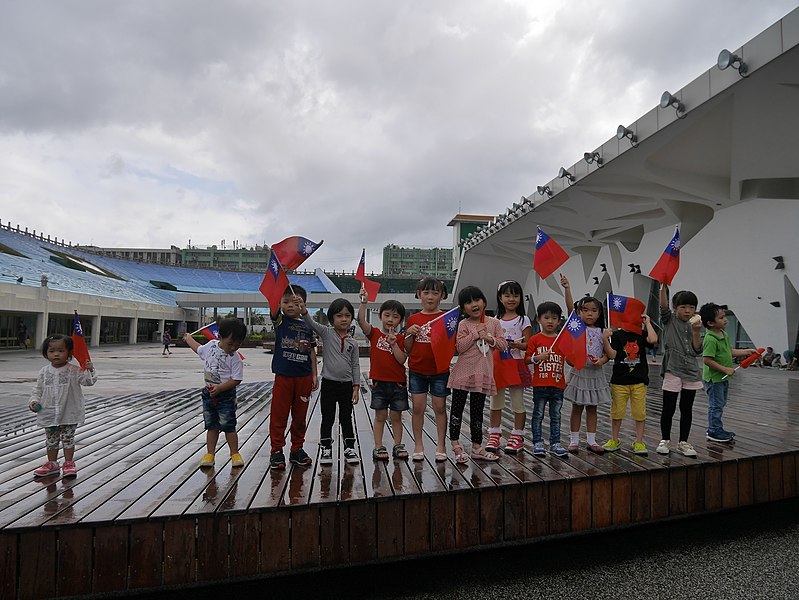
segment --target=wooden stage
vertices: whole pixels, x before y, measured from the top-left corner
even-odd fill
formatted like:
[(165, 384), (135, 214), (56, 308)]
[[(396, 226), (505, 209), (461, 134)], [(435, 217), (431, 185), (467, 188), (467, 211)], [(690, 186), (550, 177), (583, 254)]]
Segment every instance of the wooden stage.
[[(344, 465), (337, 448), (333, 466), (272, 472), (268, 467), (269, 448), (268, 431), (271, 382), (241, 385), (238, 430), (246, 466), (233, 472), (224, 449), (217, 455), (217, 468), (204, 472), (195, 468), (205, 449), (198, 390), (186, 390), (105, 398), (89, 402), (87, 423), (78, 430), (78, 479), (64, 480), (56, 475), (36, 480), (31, 471), (44, 460), (44, 435), (24, 408), (9, 413), (0, 431), (0, 598), (42, 598), (93, 594), (263, 576), (495, 546), (733, 508), (796, 496), (799, 471), (799, 383), (785, 373), (751, 368), (735, 377), (725, 415), (725, 426), (738, 433), (734, 445), (705, 442), (706, 394), (698, 392), (691, 438), (700, 456), (692, 460), (674, 452), (666, 458), (653, 452), (659, 439), (660, 378), (655, 374), (650, 389), (647, 431), (648, 457), (634, 456), (629, 450), (631, 422), (624, 420), (622, 452), (597, 456), (583, 450), (567, 458), (504, 455), (497, 463), (433, 463), (433, 415), (426, 420), (426, 462), (373, 462), (372, 417), (367, 394), (354, 410), (361, 465)], [(315, 459), (320, 415), (316, 405), (310, 413), (306, 448)], [(609, 438), (608, 408), (600, 410), (599, 441)], [(563, 431), (567, 438), (569, 403), (563, 407)], [(410, 415), (405, 415), (406, 439), (410, 451)]]

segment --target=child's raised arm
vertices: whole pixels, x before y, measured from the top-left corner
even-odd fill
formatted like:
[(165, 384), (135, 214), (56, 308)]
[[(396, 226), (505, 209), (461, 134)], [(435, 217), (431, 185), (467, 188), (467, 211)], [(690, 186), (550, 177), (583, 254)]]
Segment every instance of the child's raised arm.
[(187, 332), (185, 332), (182, 338), (185, 343), (196, 353), (198, 349), (201, 345), (193, 338), (194, 337)]
[(659, 297), (660, 307), (663, 309), (669, 309), (667, 294), (667, 286), (662, 282), (660, 286)]
[(365, 336), (369, 336), (372, 327), (366, 318), (368, 301), (368, 295), (363, 285), (363, 283), (359, 292), (360, 301), (357, 318), (358, 324)]
[(560, 283), (564, 290), (564, 294), (565, 298), (566, 306), (567, 317), (575, 308), (572, 294), (569, 281), (564, 274), (560, 274)]
[(647, 335), (646, 339), (647, 343), (651, 345), (655, 345), (658, 341), (658, 337), (652, 325), (650, 317), (646, 314), (642, 314), (642, 320), (646, 329)]

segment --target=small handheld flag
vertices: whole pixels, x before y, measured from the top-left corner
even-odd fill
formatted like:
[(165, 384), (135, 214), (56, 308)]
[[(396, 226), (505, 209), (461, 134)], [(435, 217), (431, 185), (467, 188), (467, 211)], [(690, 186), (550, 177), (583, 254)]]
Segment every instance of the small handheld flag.
[(448, 370), (455, 352), (455, 346), (456, 336), (459, 319), (460, 310), (457, 306), (430, 322), (430, 341), (431, 347), (435, 360), (438, 372), (444, 372)]
[(86, 370), (85, 362), (90, 359), (89, 353), (82, 328), (77, 311), (75, 311), (74, 316), (72, 340), (73, 340), (73, 355), (82, 370)]
[[(198, 333), (202, 334), (206, 339), (211, 340), (219, 340), (219, 325), (215, 322), (211, 322), (211, 323), (197, 330), (190, 334), (192, 336)], [(245, 359), (244, 355), (240, 352), (237, 352), (238, 356), (243, 360)]]
[(676, 227), (674, 236), (665, 249), (660, 258), (650, 272), (649, 277), (666, 285), (670, 286), (674, 277), (679, 269), (681, 244), (680, 243), (679, 227)]
[(586, 325), (574, 310), (572, 311), (551, 347), (551, 351), (562, 355), (575, 369), (579, 370), (583, 368), (587, 362), (586, 335)]
[(357, 269), (355, 277), (356, 280), (361, 282), (367, 293), (368, 299), (371, 302), (375, 301), (381, 285), (380, 283), (366, 278), (365, 273), (365, 249), (363, 249), (362, 254)]
[(548, 277), (567, 261), (569, 257), (562, 247), (546, 234), (539, 226), (537, 230), (533, 267), (537, 274), (543, 279)]
[[(740, 368), (745, 369), (752, 365), (755, 361), (761, 357), (765, 351), (765, 348), (758, 348), (755, 352), (742, 361), (739, 365), (735, 367), (735, 372)], [(730, 375), (726, 375), (721, 379), (723, 380), (727, 379)]]
[(291, 236), (271, 246), (272, 250), (285, 270), (295, 270), (323, 244), (324, 240), (316, 243), (307, 238), (300, 236)]
[(631, 297), (612, 294), (608, 294), (607, 298), (608, 304), (609, 320), (610, 326), (634, 333), (641, 333), (642, 329), (642, 316), (645, 312), (646, 308), (643, 302)]
[(289, 281), (281, 264), (273, 249), (269, 257), (268, 269), (260, 286), (259, 290), (267, 300), (269, 305), (270, 311), (273, 315), (278, 313), (281, 299), (286, 289), (289, 285)]

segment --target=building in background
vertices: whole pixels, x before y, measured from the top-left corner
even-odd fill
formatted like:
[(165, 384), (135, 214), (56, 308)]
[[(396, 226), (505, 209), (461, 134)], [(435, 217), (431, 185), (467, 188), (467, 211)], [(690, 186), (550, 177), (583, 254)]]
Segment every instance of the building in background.
[(417, 277), (421, 275), (427, 275), (442, 278), (452, 278), (453, 266), (451, 248), (424, 248), (402, 247), (393, 244), (389, 244), (383, 248), (383, 276), (390, 276), (404, 275)]
[(494, 216), (476, 215), (460, 214), (456, 214), (447, 225), (453, 228), (453, 246), (451, 251), (453, 270), (457, 271), (460, 261), (462, 248), (464, 243), (470, 236), (476, 234), (480, 228), (485, 227), (495, 218)]

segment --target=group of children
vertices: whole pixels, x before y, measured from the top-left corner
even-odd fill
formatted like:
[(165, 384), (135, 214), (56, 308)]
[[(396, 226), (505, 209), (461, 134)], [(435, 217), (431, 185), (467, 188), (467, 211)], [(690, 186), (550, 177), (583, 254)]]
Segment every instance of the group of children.
[[(398, 300), (386, 300), (379, 308), (379, 328), (367, 321), (368, 296), (362, 288), (357, 316), (351, 303), (340, 297), (327, 309), (328, 325), (319, 324), (308, 315), (306, 290), (296, 285), (287, 287), (278, 307), (271, 307), (276, 341), (271, 367), (275, 376), (270, 417), (271, 469), (285, 469), (286, 430), (291, 416), (289, 462), (303, 468), (313, 464), (304, 447), (308, 406), (313, 391), (320, 387), (317, 370), (317, 338), (322, 342), (320, 465), (333, 463), (333, 426), (338, 409), (346, 463), (359, 463), (351, 414), (361, 395), (358, 344), (350, 333), (354, 318), (370, 343), (370, 407), (375, 411), (373, 459), (424, 461), (423, 428), (429, 394), (435, 419), (436, 437), (435, 462), (447, 461), (447, 438), (456, 463), (498, 460), (500, 448), (509, 455), (523, 450), (526, 418), (524, 388), (533, 388), (532, 440), (534, 456), (546, 455), (542, 424), (549, 404), (549, 453), (562, 458), (579, 449), (582, 414), (586, 413), (586, 449), (597, 454), (621, 449), (620, 428), (628, 406), (636, 426), (632, 452), (645, 455), (644, 430), (648, 379), (647, 349), (659, 341), (647, 314), (641, 315), (641, 331), (604, 330), (602, 302), (589, 296), (574, 304), (568, 279), (561, 275), (565, 299), (585, 324), (587, 365), (566, 371), (563, 356), (552, 349), (563, 317), (561, 305), (546, 301), (537, 306), (536, 317), (540, 332), (534, 335), (522, 301), (522, 286), (514, 280), (498, 284), (496, 318), (486, 315), (488, 300), (479, 287), (467, 286), (457, 295), (460, 314), (455, 343), (458, 358), (453, 367), (439, 368), (431, 344), (431, 326), (445, 314), (438, 306), (448, 293), (442, 281), (428, 276), (420, 280), (415, 291), (422, 310), (408, 318), (404, 332), (405, 308)], [(677, 451), (687, 456), (697, 456), (688, 440), (696, 391), (704, 386), (708, 396), (708, 441), (729, 442), (735, 436), (721, 424), (734, 358), (748, 356), (753, 350), (732, 349), (725, 330), (727, 323), (725, 308), (708, 302), (696, 315), (697, 296), (688, 290), (674, 294), (669, 308), (666, 286), (661, 286), (663, 409), (660, 422), (662, 438), (655, 452), (670, 453), (672, 421), (679, 397), (680, 421)], [(33, 472), (37, 477), (59, 473), (75, 477), (74, 434), (84, 417), (82, 385), (93, 385), (97, 378), (90, 360), (83, 370), (71, 363), (72, 339), (55, 334), (44, 341), (41, 354), (51, 363), (41, 370), (28, 406), (46, 432), (47, 461)], [(203, 412), (207, 448), (199, 467), (213, 467), (220, 432), (224, 432), (233, 468), (244, 466), (236, 432), (236, 388), (243, 379), (243, 362), (237, 351), (246, 336), (245, 324), (233, 318), (219, 322), (219, 338), (201, 345), (187, 333), (183, 339), (204, 362)], [(517, 363), (520, 384), (497, 389), (495, 374), (495, 350)], [(612, 437), (602, 446), (596, 441), (597, 407), (610, 404)], [(568, 447), (561, 446), (560, 417), (564, 397), (572, 403)], [(501, 418), (508, 392), (514, 424), (506, 444), (502, 446)], [(403, 442), (402, 412), (412, 408), (413, 451), (409, 454)], [(461, 423), (468, 398), (471, 446), (468, 452), (460, 443)], [(483, 446), (483, 412), (487, 396), (491, 397), (488, 442)], [(391, 421), (392, 445), (390, 454), (383, 441), (386, 421)], [(601, 367), (613, 359), (610, 387)], [(58, 462), (59, 445), (65, 449), (63, 471)], [(449, 417), (446, 413), (446, 398), (453, 393)], [(699, 334), (703, 324), (707, 331), (703, 342)]]

